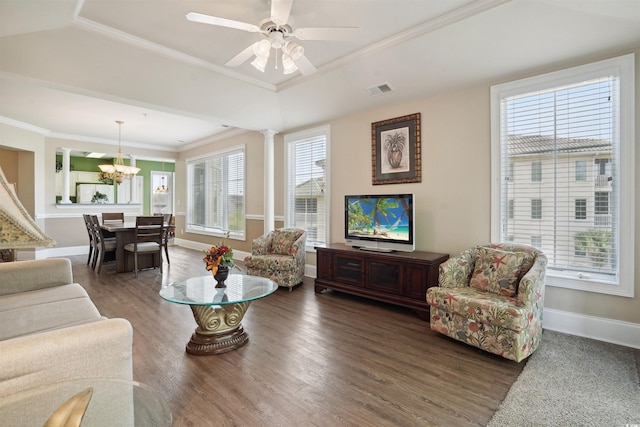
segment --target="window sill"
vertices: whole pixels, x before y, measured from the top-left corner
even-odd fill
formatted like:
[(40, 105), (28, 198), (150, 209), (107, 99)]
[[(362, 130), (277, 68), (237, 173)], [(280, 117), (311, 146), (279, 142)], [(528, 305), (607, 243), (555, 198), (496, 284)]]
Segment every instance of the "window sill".
[(601, 293), (616, 296), (628, 297), (632, 298), (634, 295), (633, 284), (625, 286), (613, 281), (599, 280), (596, 278), (579, 278), (574, 276), (578, 274), (576, 272), (572, 276), (564, 275), (560, 272), (555, 272), (548, 270), (546, 278), (546, 286), (570, 289), (587, 292)]

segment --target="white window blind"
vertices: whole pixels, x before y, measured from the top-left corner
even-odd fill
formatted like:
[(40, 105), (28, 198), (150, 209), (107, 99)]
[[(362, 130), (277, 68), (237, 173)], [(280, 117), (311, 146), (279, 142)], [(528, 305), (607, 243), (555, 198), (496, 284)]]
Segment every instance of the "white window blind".
[(244, 237), (244, 209), (245, 204), (244, 197), (245, 174), (244, 165), (244, 149), (235, 149), (230, 151), (187, 161), (188, 185), (188, 202), (187, 230), (191, 232), (202, 232), (208, 234), (223, 234), (229, 232), (231, 236)]
[[(629, 163), (624, 163), (621, 151), (621, 76), (615, 67), (609, 67), (601, 73), (590, 71), (583, 76), (575, 72), (568, 78), (518, 85), (508, 89), (492, 89), (494, 112), (499, 114), (499, 126), (493, 126), (499, 133), (493, 148), (499, 150), (499, 181), (497, 219), (499, 240), (533, 244), (544, 251), (549, 260), (548, 272), (565, 278), (620, 285), (621, 257), (621, 196), (623, 186), (628, 189), (628, 176), (634, 172)], [(632, 138), (625, 143), (634, 144)], [(575, 283), (571, 287), (583, 288)]]
[(307, 246), (325, 245), (328, 240), (328, 234), (327, 215), (329, 198), (327, 180), (327, 159), (329, 130), (328, 126), (285, 136), (287, 173), (286, 182), (286, 215), (285, 222), (286, 226), (304, 228), (307, 232)]

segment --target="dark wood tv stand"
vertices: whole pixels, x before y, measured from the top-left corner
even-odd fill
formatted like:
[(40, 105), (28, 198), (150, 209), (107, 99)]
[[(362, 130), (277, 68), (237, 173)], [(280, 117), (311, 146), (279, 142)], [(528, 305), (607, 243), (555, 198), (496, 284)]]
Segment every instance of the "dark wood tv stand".
[(426, 289), (437, 285), (440, 264), (449, 258), (448, 254), (425, 252), (420, 251), (384, 253), (361, 250), (342, 244), (332, 244), (326, 247), (316, 247), (317, 255), (317, 277), (315, 281), (315, 292), (320, 293), (326, 289), (331, 289), (411, 308), (423, 319), (427, 320), (429, 315), (429, 307), (426, 301)]

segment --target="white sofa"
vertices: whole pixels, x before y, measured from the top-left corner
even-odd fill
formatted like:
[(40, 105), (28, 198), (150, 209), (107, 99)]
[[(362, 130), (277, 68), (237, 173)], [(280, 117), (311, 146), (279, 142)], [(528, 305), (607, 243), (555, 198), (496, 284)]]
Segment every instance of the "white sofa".
[(107, 319), (100, 314), (81, 284), (74, 283), (70, 260), (61, 258), (53, 259), (0, 263), (0, 397), (25, 389), (54, 382), (84, 378), (115, 378), (132, 380), (132, 342), (133, 336), (131, 324), (126, 319)]

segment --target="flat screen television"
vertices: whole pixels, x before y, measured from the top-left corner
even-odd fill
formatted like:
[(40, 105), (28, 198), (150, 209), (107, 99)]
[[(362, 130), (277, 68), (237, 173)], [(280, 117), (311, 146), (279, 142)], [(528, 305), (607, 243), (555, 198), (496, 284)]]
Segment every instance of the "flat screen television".
[(345, 243), (359, 249), (385, 252), (402, 251), (410, 252), (415, 250), (414, 203), (414, 194), (383, 194), (379, 195), (345, 195)]

